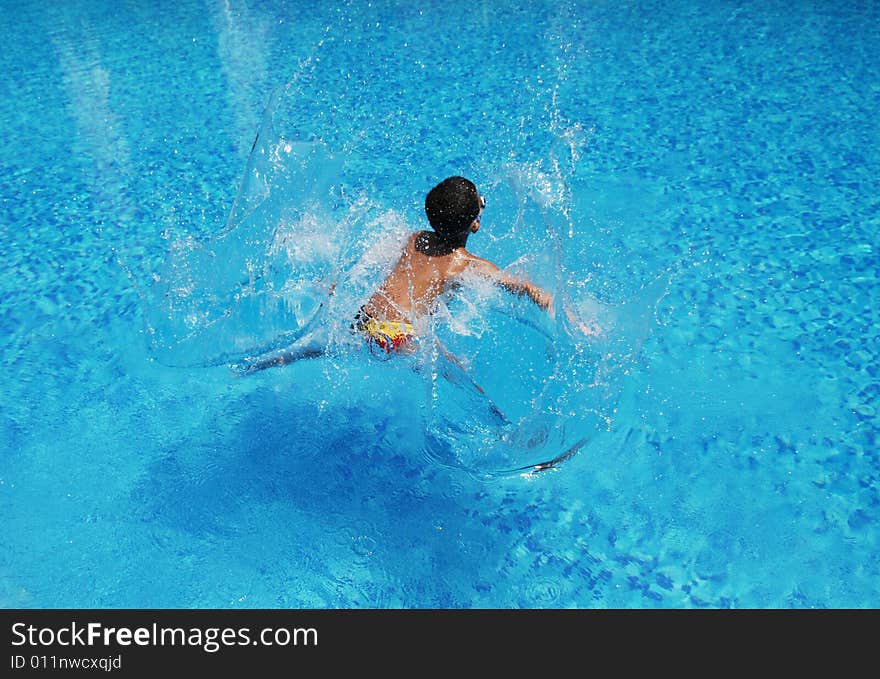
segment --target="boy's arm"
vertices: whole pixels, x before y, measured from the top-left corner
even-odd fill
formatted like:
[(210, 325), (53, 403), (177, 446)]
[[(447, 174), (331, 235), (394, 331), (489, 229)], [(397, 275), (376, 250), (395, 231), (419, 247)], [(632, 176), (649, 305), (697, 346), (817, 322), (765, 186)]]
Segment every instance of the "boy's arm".
[[(509, 291), (520, 296), (527, 296), (538, 306), (548, 312), (551, 317), (555, 317), (555, 305), (553, 295), (526, 279), (516, 277), (504, 272), (495, 264), (487, 260), (472, 255), (467, 265), (468, 269), (487, 276)], [(600, 331), (597, 327), (591, 327), (578, 320), (570, 308), (564, 305), (564, 310), (571, 325), (586, 335), (598, 335)]]
[(553, 298), (551, 294), (528, 280), (514, 276), (503, 271), (495, 264), (487, 260), (478, 257), (472, 256), (468, 263), (467, 269), (486, 276), (510, 292), (519, 296), (527, 296), (539, 307), (553, 314)]

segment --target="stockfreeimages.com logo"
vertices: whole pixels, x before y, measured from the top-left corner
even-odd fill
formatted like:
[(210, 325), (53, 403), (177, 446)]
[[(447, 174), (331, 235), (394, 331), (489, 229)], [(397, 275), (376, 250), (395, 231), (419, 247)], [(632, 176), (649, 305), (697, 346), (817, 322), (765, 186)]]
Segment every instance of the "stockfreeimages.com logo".
[(13, 646), (29, 646), (33, 647), (56, 646), (70, 647), (117, 646), (173, 646), (198, 647), (209, 653), (213, 653), (225, 646), (318, 646), (318, 631), (314, 628), (264, 628), (255, 632), (248, 628), (222, 628), (218, 627), (200, 628), (162, 627), (155, 623), (148, 627), (110, 627), (94, 621), (84, 625), (75, 622), (61, 628), (39, 627), (21, 622), (12, 624)]

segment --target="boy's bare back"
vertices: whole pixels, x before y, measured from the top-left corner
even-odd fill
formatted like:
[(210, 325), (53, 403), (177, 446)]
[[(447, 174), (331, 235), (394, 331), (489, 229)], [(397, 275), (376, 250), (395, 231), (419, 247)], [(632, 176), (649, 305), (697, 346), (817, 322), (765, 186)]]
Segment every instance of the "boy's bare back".
[[(505, 274), (494, 264), (467, 251), (464, 246), (451, 248), (432, 231), (418, 231), (409, 236), (399, 259), (385, 280), (364, 306), (364, 310), (373, 317), (396, 321), (412, 322), (416, 318), (432, 313), (437, 299), (443, 292), (453, 286), (464, 272), (486, 275), (516, 294), (527, 295), (545, 310), (551, 303), (550, 295), (531, 283)], [(474, 233), (479, 227), (478, 219), (473, 228)]]
[(420, 231), (411, 234), (407, 239), (400, 257), (394, 267), (385, 280), (364, 306), (365, 311), (374, 317), (397, 321), (412, 321), (417, 318), (432, 313), (438, 296), (451, 286), (462, 273), (469, 269), (477, 271), (493, 268), (490, 263), (473, 255), (463, 247), (451, 248), (439, 239), (435, 233), (428, 231)]

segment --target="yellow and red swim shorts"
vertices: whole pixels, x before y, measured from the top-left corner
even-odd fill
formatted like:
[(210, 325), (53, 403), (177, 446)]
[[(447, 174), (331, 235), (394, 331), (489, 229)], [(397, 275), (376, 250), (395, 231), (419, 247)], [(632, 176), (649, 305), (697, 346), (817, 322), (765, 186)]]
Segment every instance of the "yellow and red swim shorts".
[(373, 346), (379, 346), (387, 355), (393, 350), (397, 352), (408, 350), (408, 344), (416, 338), (412, 324), (406, 321), (396, 321), (380, 320), (372, 317), (361, 308), (356, 317), (354, 326), (364, 337), (372, 350)]

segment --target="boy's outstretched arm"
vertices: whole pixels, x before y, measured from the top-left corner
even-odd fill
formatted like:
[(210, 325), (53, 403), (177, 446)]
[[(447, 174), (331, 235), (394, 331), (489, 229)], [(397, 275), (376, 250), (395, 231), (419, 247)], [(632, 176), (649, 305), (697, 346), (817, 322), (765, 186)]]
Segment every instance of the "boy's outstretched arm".
[[(505, 272), (492, 262), (478, 257), (472, 256), (468, 269), (487, 276), (507, 290), (519, 296), (527, 296), (538, 306), (548, 312), (551, 317), (555, 317), (555, 302), (553, 295), (527, 279), (516, 277)], [(600, 333), (598, 328), (588, 326), (577, 319), (572, 310), (564, 305), (564, 310), (571, 325), (586, 335), (595, 335)]]
[(468, 265), (468, 269), (486, 276), (508, 291), (519, 296), (527, 296), (539, 307), (553, 314), (553, 299), (552, 295), (527, 279), (517, 277), (503, 271), (496, 265), (488, 260), (473, 256)]

